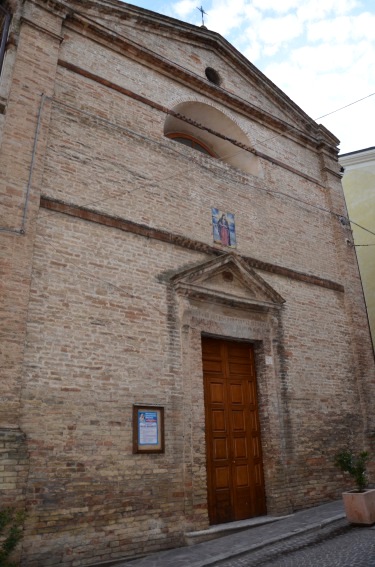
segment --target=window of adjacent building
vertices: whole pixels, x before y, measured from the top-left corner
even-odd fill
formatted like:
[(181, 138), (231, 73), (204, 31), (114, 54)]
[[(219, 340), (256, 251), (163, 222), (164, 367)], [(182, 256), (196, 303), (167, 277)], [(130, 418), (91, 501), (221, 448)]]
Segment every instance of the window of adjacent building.
[(8, 36), (11, 19), (11, 14), (9, 10), (4, 6), (0, 6), (0, 76), (2, 70), (5, 53), (7, 40)]

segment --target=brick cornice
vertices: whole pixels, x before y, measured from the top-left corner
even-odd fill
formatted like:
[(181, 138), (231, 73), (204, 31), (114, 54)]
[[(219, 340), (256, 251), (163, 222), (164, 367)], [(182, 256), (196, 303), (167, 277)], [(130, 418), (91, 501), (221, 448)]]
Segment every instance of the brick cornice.
[[(175, 233), (141, 224), (128, 220), (85, 208), (77, 205), (69, 204), (59, 200), (44, 196), (41, 196), (40, 207), (91, 222), (160, 241), (191, 250), (204, 253), (218, 256), (226, 253), (226, 251), (196, 240), (191, 239)], [(335, 291), (344, 292), (344, 288), (342, 285), (327, 279), (297, 271), (284, 267), (266, 262), (247, 256), (241, 255), (241, 257), (250, 267), (283, 276), (292, 279), (325, 288)]]
[(26, 24), (40, 32), (48, 35), (60, 43), (65, 39), (61, 36), (49, 30), (45, 27), (43, 27), (39, 25), (35, 22), (25, 17), (21, 17), (20, 22)]

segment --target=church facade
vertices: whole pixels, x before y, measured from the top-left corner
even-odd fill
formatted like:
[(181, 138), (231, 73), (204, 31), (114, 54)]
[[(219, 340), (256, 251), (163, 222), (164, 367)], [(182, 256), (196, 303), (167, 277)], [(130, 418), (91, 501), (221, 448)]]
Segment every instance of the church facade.
[(138, 556), (184, 544), (186, 534), (220, 524), (266, 514), (281, 515), (337, 498), (347, 481), (333, 466), (334, 455), (345, 446), (373, 449), (375, 371), (366, 313), (341, 184), (336, 136), (319, 126), (219, 34), (113, 0), (8, 0), (1, 7), (0, 158), (2, 289), (0, 444), (4, 466), (0, 475), (0, 503), (26, 509), (24, 535), (19, 554), (20, 565), (89, 565)]

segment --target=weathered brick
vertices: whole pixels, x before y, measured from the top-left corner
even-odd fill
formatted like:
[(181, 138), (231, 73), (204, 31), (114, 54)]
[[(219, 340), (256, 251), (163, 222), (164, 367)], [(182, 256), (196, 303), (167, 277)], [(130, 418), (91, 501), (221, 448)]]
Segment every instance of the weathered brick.
[[(374, 365), (354, 251), (346, 245), (347, 229), (325, 209), (347, 214), (338, 175), (336, 140), (309, 119), (256, 70), (242, 61), (225, 42), (194, 26), (176, 23), (115, 2), (111, 11), (104, 10), (101, 2), (28, 0), (18, 5), (13, 22), (18, 40), (0, 82), (0, 93), (6, 93), (7, 105), (0, 129), (0, 188), (6, 204), (7, 232), (1, 233), (4, 262), (2, 392), (0, 407), (0, 502), (20, 501), (28, 509), (22, 551), (22, 565), (82, 565), (145, 553), (182, 544), (184, 532), (208, 527), (205, 423), (201, 349), (202, 333), (254, 343), (268, 513), (284, 513), (337, 497), (346, 479), (334, 470), (333, 456), (348, 440), (355, 445), (370, 447), (373, 430)], [(235, 213), (237, 248), (233, 254), (285, 300), (281, 308), (246, 309), (239, 301), (259, 292), (218, 277), (202, 284), (211, 299), (193, 298), (177, 293), (173, 275), (221, 256), (226, 250), (212, 242), (211, 207)], [(213, 125), (219, 133), (228, 120), (237, 134), (259, 153), (257, 157), (248, 151), (236, 167), (223, 159), (210, 158), (165, 137), (166, 109), (178, 109), (185, 103), (205, 104), (207, 121), (211, 111), (223, 119)], [(142, 403), (165, 407), (165, 454), (133, 455), (132, 405)], [(222, 88), (211, 87), (203, 71), (210, 64), (223, 78)], [(22, 228), (23, 204), (31, 172), (32, 181), (24, 235), (11, 230)], [(212, 300), (212, 289), (236, 298), (222, 303)], [(246, 170), (248, 159), (259, 167), (252, 173)], [(74, 9), (90, 17), (84, 23)], [(272, 135), (272, 145), (260, 144)]]

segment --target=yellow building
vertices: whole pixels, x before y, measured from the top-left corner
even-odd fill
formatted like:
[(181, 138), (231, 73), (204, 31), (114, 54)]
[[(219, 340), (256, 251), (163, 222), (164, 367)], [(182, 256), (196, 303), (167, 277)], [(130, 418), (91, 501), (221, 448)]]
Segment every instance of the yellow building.
[(375, 233), (375, 146), (339, 156), (339, 161), (345, 170), (342, 182), (350, 219), (355, 222), (352, 225), (353, 233), (366, 301), (373, 344), (375, 348), (375, 236), (360, 227), (364, 227)]

